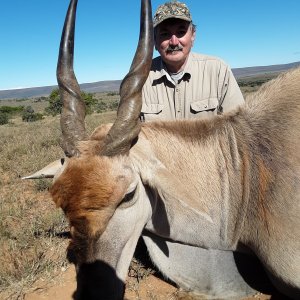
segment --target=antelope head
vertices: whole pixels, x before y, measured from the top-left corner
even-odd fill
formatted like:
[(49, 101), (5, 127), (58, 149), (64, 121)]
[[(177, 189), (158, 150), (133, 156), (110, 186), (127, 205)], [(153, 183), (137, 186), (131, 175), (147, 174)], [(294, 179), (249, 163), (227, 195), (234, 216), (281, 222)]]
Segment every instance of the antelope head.
[[(141, 127), (139, 118), (142, 102), (142, 88), (150, 70), (153, 51), (153, 31), (150, 0), (141, 0), (141, 16), (140, 35), (137, 49), (129, 72), (122, 81), (120, 89), (120, 101), (115, 122), (112, 126), (105, 125), (97, 128), (91, 137), (87, 136), (84, 123), (85, 113), (85, 105), (81, 98), (80, 89), (73, 69), (74, 37), (77, 0), (71, 0), (66, 17), (61, 40), (57, 69), (57, 78), (63, 105), (60, 122), (62, 133), (61, 145), (66, 157), (54, 163), (34, 174), (24, 178), (28, 179), (46, 177), (54, 177), (54, 182), (50, 191), (53, 199), (57, 206), (62, 208), (70, 223), (72, 240), (69, 247), (74, 254), (77, 268), (78, 283), (77, 298), (91, 299), (95, 296), (108, 296), (104, 299), (120, 299), (123, 293), (124, 281), (135, 246), (133, 241), (129, 242), (132, 232), (128, 233), (127, 241), (116, 246), (117, 241), (113, 240), (114, 236), (120, 236), (123, 228), (109, 220), (121, 218), (124, 213), (124, 208), (130, 206), (136, 200), (135, 196), (140, 179), (132, 164), (128, 154), (132, 146), (136, 143)], [(121, 251), (124, 247), (128, 250), (126, 254), (115, 254)], [(131, 256), (125, 263), (119, 262), (126, 257)], [(135, 234), (139, 236), (142, 230), (142, 226)], [(137, 216), (132, 215), (132, 219), (136, 220)], [(90, 281), (84, 280), (88, 276)]]

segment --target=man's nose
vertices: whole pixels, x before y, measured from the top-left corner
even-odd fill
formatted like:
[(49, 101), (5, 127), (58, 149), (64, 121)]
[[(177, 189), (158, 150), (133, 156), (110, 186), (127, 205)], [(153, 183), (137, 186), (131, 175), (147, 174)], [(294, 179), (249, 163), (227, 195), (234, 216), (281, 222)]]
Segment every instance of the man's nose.
[(179, 43), (179, 41), (177, 37), (175, 37), (177, 36), (173, 34), (170, 39), (170, 44), (173, 45), (178, 45)]

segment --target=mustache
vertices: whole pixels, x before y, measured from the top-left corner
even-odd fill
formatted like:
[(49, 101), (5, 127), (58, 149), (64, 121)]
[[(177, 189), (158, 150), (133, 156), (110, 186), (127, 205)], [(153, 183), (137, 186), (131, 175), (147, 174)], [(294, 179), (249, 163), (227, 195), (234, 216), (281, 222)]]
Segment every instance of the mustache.
[(183, 50), (183, 47), (178, 45), (176, 46), (169, 46), (166, 50), (166, 52), (170, 52), (181, 51)]

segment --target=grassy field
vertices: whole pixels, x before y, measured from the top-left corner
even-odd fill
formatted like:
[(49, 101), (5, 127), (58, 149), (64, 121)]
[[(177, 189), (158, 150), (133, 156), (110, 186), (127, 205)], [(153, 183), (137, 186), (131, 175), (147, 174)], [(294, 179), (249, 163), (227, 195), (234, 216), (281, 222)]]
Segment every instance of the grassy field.
[[(63, 156), (63, 153), (59, 146), (60, 129), (59, 124), (59, 117), (47, 117), (43, 120), (31, 123), (23, 123), (20, 118), (15, 118), (8, 124), (1, 126), (0, 145), (0, 268), (0, 299), (17, 299), (32, 286), (36, 280), (47, 281), (68, 264), (65, 257), (68, 240), (68, 225), (61, 211), (56, 209), (47, 191), (51, 181), (47, 179), (32, 181), (21, 180), (20, 177), (30, 174), (49, 163)], [(107, 113), (89, 115), (86, 119), (87, 129), (90, 133), (98, 124), (111, 122), (115, 116), (115, 112), (105, 112)]]
[[(0, 98), (0, 107), (3, 106), (10, 106), (14, 107), (21, 106), (28, 107), (26, 106), (31, 106), (35, 112), (42, 113), (44, 113), (45, 109), (49, 104), (48, 99), (48, 97), (40, 97), (36, 98), (29, 98), (19, 99), (1, 100)], [(101, 101), (105, 103), (111, 103), (114, 101), (119, 100), (119, 96), (117, 92), (104, 92), (102, 93), (97, 93), (93, 94), (96, 99), (97, 99), (99, 103)]]
[[(68, 267), (68, 262), (66, 258), (66, 249), (68, 242), (68, 225), (61, 211), (55, 208), (48, 192), (51, 181), (46, 179), (34, 181), (21, 180), (21, 177), (33, 173), (49, 163), (63, 156), (63, 153), (59, 146), (60, 129), (59, 124), (59, 116), (53, 117), (47, 116), (42, 120), (30, 123), (23, 122), (20, 116), (11, 119), (8, 124), (0, 126), (0, 235), (0, 299), (21, 299), (26, 292), (30, 291), (38, 281), (42, 287), (57, 274)], [(116, 113), (112, 111), (99, 114), (88, 115), (86, 119), (87, 129), (89, 133), (100, 124), (111, 122), (114, 120)], [(48, 103), (46, 100), (27, 99), (22, 101), (14, 100), (0, 101), (0, 106), (17, 106), (21, 105), (30, 106), (37, 112), (43, 112)], [(239, 82), (244, 95), (257, 90), (262, 81), (268, 81), (269, 77), (255, 79), (245, 79)], [(105, 101), (115, 101), (119, 95), (96, 94), (97, 99)], [(133, 264), (131, 272), (136, 273), (138, 278), (143, 276), (150, 270), (140, 271), (140, 264)]]
[(255, 76), (251, 76), (238, 79), (237, 81), (242, 92), (245, 98), (250, 93), (257, 91), (262, 84), (278, 76), (280, 74), (278, 73), (269, 73), (267, 74), (263, 74)]

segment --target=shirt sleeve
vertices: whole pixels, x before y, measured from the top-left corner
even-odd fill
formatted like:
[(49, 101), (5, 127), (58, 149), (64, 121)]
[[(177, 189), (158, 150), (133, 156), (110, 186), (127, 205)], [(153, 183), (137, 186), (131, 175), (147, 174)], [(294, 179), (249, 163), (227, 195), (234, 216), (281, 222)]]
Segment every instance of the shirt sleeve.
[(220, 114), (221, 113), (227, 112), (234, 109), (245, 102), (242, 93), (232, 72), (229, 66), (225, 66), (225, 70), (220, 74), (224, 73), (223, 81), (221, 77), (220, 80), (220, 91), (219, 106), (218, 110)]

